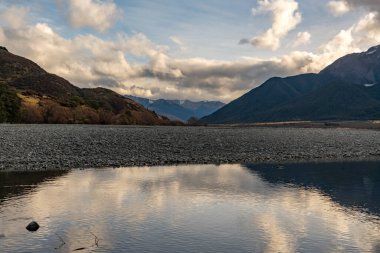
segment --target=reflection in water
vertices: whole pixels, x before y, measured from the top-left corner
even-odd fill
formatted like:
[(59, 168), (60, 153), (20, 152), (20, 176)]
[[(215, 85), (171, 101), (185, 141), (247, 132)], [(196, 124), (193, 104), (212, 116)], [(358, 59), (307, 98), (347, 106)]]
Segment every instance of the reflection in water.
[(0, 203), (11, 197), (21, 195), (25, 193), (29, 192), (43, 182), (48, 181), (54, 180), (58, 177), (63, 175), (67, 173), (66, 171), (38, 171), (34, 172), (0, 172)]
[(262, 165), (248, 165), (247, 168), (259, 174), (265, 180), (274, 184), (293, 184), (301, 187), (312, 188), (316, 188), (332, 198), (336, 202), (347, 207), (352, 208), (356, 207), (376, 215), (380, 215), (380, 162), (347, 162), (345, 163), (327, 163), (291, 164), (284, 166)]
[[(287, 165), (281, 170), (273, 166), (208, 165), (192, 166), (132, 168), (73, 171), (55, 178), (48, 176), (49, 180), (43, 181), (31, 191), (14, 192), (8, 181), (1, 180), (0, 227), (0, 248), (7, 252), (65, 252), (82, 247), (87, 248), (81, 252), (348, 252), (374, 252), (379, 249), (380, 225), (378, 219), (379, 201), (376, 196), (379, 191), (380, 176), (379, 165), (374, 163), (358, 163), (354, 164), (317, 164)], [(35, 233), (26, 232), (25, 226), (29, 221), (25, 217), (38, 221), (42, 227)], [(94, 238), (92, 232), (100, 238), (99, 247), (94, 246)], [(67, 243), (59, 249), (60, 241), (56, 233)], [(19, 184), (28, 185), (33, 184), (27, 180)]]

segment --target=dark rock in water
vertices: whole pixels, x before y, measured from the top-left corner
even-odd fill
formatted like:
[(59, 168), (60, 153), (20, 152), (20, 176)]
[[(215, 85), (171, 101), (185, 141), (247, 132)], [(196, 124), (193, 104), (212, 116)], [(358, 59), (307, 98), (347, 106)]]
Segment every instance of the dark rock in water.
[(33, 221), (27, 225), (26, 229), (31, 232), (37, 231), (39, 228), (40, 227), (38, 223), (34, 221)]

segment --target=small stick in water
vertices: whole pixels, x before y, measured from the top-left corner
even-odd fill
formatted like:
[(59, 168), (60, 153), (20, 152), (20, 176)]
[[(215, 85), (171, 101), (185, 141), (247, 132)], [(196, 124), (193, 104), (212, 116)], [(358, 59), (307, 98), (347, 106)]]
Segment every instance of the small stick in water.
[(98, 247), (99, 247), (99, 240), (100, 240), (96, 235), (91, 232), (90, 232), (95, 238), (95, 246)]
[(81, 248), (74, 249), (73, 251), (80, 251), (86, 249), (85, 247), (81, 247)]
[(55, 233), (58, 238), (60, 239), (61, 243), (58, 247), (55, 248), (56, 250), (62, 248), (60, 247), (64, 247), (62, 246), (66, 244), (64, 240), (63, 240), (61, 236), (60, 236), (56, 233)]

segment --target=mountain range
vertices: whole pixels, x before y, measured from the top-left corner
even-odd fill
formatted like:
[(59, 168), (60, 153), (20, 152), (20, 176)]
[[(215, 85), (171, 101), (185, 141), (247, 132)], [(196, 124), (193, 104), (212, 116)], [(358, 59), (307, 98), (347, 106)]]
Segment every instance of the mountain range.
[(224, 106), (225, 104), (221, 102), (217, 101), (201, 101), (197, 102), (188, 100), (173, 100), (159, 99), (155, 100), (133, 96), (129, 95), (125, 96), (141, 104), (148, 109), (153, 111), (160, 115), (163, 115), (173, 120), (179, 120), (185, 123), (189, 118), (193, 117), (197, 118), (201, 118), (214, 112)]
[(305, 74), (283, 78), (275, 77), (271, 78), (262, 84), (208, 116), (204, 117), (202, 121), (212, 124), (246, 123), (265, 122), (297, 121), (304, 120), (316, 121), (323, 120), (371, 120), (380, 118), (380, 46), (374, 46), (365, 52), (350, 54), (340, 58), (317, 74)]
[(0, 122), (43, 123), (77, 123), (100, 124), (137, 124), (154, 125), (158, 124), (163, 125), (176, 124), (167, 118), (158, 115), (132, 100), (125, 97), (105, 88), (83, 89), (76, 87), (66, 80), (56, 75), (47, 72), (35, 63), (25, 58), (12, 54), (4, 47), (0, 47)]
[(271, 78), (258, 87), (253, 89), (239, 98), (223, 106), (222, 102), (210, 101), (194, 102), (187, 100), (152, 100), (130, 96), (126, 97), (104, 88), (78, 88), (59, 76), (47, 72), (35, 63), (25, 58), (12, 54), (5, 47), (0, 47), (0, 122), (43, 123), (78, 123), (101, 124), (126, 124), (165, 125), (180, 124), (178, 120), (185, 121), (192, 117), (202, 118), (202, 122), (210, 124), (223, 124), (269, 122), (297, 121), (350, 120), (371, 120), (380, 119), (380, 46), (375, 46), (362, 53), (349, 54), (337, 60), (317, 74), (312, 73), (282, 78), (278, 77)]

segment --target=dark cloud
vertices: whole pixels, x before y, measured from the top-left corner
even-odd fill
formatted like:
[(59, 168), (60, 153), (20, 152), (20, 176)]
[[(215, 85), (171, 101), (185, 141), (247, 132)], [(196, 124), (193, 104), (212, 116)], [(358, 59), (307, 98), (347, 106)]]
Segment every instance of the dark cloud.
[(111, 78), (103, 77), (105, 78), (101, 78), (92, 82), (93, 85), (95, 86), (111, 88), (118, 88), (123, 86), (118, 82)]
[(242, 38), (239, 42), (238, 44), (241, 45), (250, 44), (250, 40), (246, 38)]
[[(352, 7), (360, 7), (369, 9), (371, 11), (380, 12), (380, 1), (378, 0), (344, 0)], [(377, 18), (380, 20), (380, 17)]]

